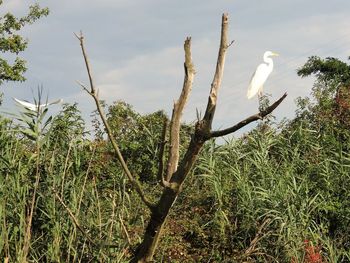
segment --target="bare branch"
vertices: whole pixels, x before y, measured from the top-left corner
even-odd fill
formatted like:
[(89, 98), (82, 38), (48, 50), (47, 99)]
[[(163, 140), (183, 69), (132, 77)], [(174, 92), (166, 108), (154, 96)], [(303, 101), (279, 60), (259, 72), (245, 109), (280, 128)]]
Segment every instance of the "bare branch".
[(129, 235), (127, 230), (125, 226), (122, 218), (120, 214), (119, 215), (119, 219), (123, 230), (127, 239), (129, 245), (133, 244), (132, 243)]
[(87, 54), (86, 53), (84, 43), (84, 37), (81, 31), (80, 34), (80, 35), (75, 34), (75, 36), (79, 39), (83, 55), (87, 71), (89, 79), (91, 91), (92, 94), (96, 93), (95, 92), (95, 88), (91, 70)]
[(217, 102), (217, 97), (218, 91), (221, 85), (224, 69), (225, 60), (227, 48), (233, 43), (228, 44), (228, 14), (223, 14), (222, 18), (221, 37), (220, 46), (217, 61), (216, 69), (213, 81), (211, 85), (210, 96), (209, 94), (208, 102), (205, 114), (203, 118), (204, 123), (205, 123), (203, 128), (208, 129), (206, 130), (211, 130), (211, 127), (214, 115)]
[(229, 128), (223, 130), (215, 131), (211, 132), (210, 137), (211, 138), (224, 136), (234, 132), (240, 129), (248, 124), (252, 122), (263, 118), (274, 111), (286, 97), (288, 93), (285, 93), (285, 94), (270, 106), (268, 107), (263, 111), (253, 115), (241, 121), (235, 125)]
[(271, 219), (267, 218), (268, 219), (265, 219), (259, 227), (257, 232), (253, 240), (252, 239), (248, 248), (247, 248), (241, 257), (242, 260), (249, 257), (257, 252), (259, 250), (255, 248), (257, 244), (261, 239), (269, 234), (269, 231), (265, 233), (263, 233), (264, 228), (271, 222)]
[(195, 71), (194, 66), (192, 62), (191, 51), (191, 38), (187, 37), (184, 44), (185, 56), (184, 68), (185, 72), (184, 81), (182, 91), (178, 100), (174, 104), (170, 126), (170, 141), (169, 156), (168, 160), (165, 180), (169, 181), (172, 175), (177, 169), (179, 158), (179, 143), (180, 139), (179, 137), (182, 113), (188, 99), (189, 93), (191, 92)]
[(236, 40), (232, 40), (228, 45), (227, 48), (229, 48), (235, 41)]
[(226, 51), (228, 47), (228, 14), (223, 14), (222, 18), (221, 31), (221, 38), (218, 56), (217, 61), (216, 69), (211, 87), (207, 108), (204, 116), (202, 120), (197, 122), (195, 129), (195, 133), (190, 142), (190, 144), (182, 160), (178, 170), (174, 173), (170, 181), (172, 188), (176, 190), (180, 188), (185, 178), (192, 167), (202, 146), (206, 140), (210, 138), (211, 126), (215, 110), (217, 98), (217, 93), (222, 81), (223, 72), (225, 60)]
[(85, 85), (81, 82), (77, 80), (76, 79), (77, 84), (81, 86), (85, 92), (86, 91), (89, 95), (93, 95), (91, 93)]
[[(91, 91), (87, 93), (89, 93), (93, 98), (95, 102), (98, 111), (104, 125), (106, 129), (107, 133), (117, 157), (125, 173), (133, 187), (147, 207), (148, 207), (152, 210), (154, 208), (154, 204), (153, 204), (148, 200), (143, 192), (142, 188), (140, 184), (132, 174), (128, 168), (126, 163), (121, 153), (118, 145), (114, 137), (111, 129), (108, 123), (106, 118), (102, 107), (98, 98), (98, 94), (96, 92), (96, 88), (95, 88), (92, 74), (89, 62), (86, 51), (85, 52), (84, 38), (81, 32), (78, 37), (81, 47), (86, 67), (90, 83), (90, 87)], [(84, 85), (83, 86), (84, 89), (87, 90)]]

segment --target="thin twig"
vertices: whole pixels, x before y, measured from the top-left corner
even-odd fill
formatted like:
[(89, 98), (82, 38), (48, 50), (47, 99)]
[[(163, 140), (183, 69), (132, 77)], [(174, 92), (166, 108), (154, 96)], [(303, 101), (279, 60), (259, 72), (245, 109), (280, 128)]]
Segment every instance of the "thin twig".
[(232, 40), (227, 46), (228, 49), (235, 41), (236, 40)]
[(69, 208), (64, 202), (54, 189), (52, 189), (56, 198), (66, 210), (73, 221), (73, 222), (75, 225), (79, 230), (86, 238), (89, 242), (95, 246), (97, 246), (96, 244), (86, 232), (80, 225), (77, 219), (74, 215), (72, 211)]
[(93, 95), (91, 93), (86, 86), (87, 85), (85, 85), (79, 81), (77, 79), (76, 81), (78, 84), (79, 85), (83, 88), (84, 92), (85, 90), (89, 95)]
[(245, 251), (243, 255), (243, 258), (246, 258), (253, 254), (258, 250), (255, 248), (260, 239), (267, 235), (270, 232), (264, 233), (263, 234), (263, 230), (267, 224), (268, 225), (271, 221), (271, 219), (267, 218), (269, 219), (264, 220), (261, 225), (260, 225), (256, 234), (253, 240), (251, 241), (249, 246)]
[(78, 39), (79, 39), (83, 55), (87, 71), (90, 84), (91, 92), (93, 95), (95, 92), (95, 88), (94, 83), (90, 66), (87, 54), (85, 50), (84, 41), (84, 37), (82, 33), (81, 31), (79, 36), (75, 34)]
[(126, 228), (123, 222), (123, 220), (120, 214), (119, 215), (119, 219), (123, 230), (125, 234), (129, 245), (133, 244), (131, 242), (131, 241), (130, 237)]
[(210, 133), (210, 137), (209, 138), (225, 136), (238, 130), (250, 123), (257, 120), (261, 119), (275, 110), (286, 97), (288, 93), (285, 93), (285, 94), (270, 106), (265, 109), (265, 110), (251, 116), (231, 127), (223, 130), (214, 131)]
[(79, 40), (83, 55), (90, 83), (90, 87), (91, 91), (87, 92), (92, 96), (94, 100), (99, 114), (105, 127), (110, 141), (118, 159), (125, 173), (133, 187), (147, 207), (152, 210), (155, 205), (148, 200), (143, 191), (141, 185), (137, 180), (132, 174), (128, 168), (126, 163), (121, 153), (118, 145), (114, 137), (111, 129), (108, 123), (98, 97), (94, 83), (93, 78), (87, 54), (85, 50), (84, 42), (84, 38), (81, 32), (80, 35), (76, 35)]

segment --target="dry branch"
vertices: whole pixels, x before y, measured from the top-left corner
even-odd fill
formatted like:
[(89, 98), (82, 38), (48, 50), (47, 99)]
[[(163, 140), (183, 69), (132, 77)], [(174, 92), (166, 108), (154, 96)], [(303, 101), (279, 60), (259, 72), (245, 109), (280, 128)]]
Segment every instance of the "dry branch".
[(250, 242), (249, 246), (241, 256), (240, 259), (241, 260), (248, 258), (252, 255), (255, 254), (259, 254), (257, 249), (256, 248), (257, 243), (263, 238), (267, 236), (270, 232), (271, 231), (268, 231), (264, 233), (263, 231), (266, 226), (268, 226), (271, 221), (272, 220), (268, 218), (266, 219), (265, 219), (259, 227), (258, 230), (255, 235), (254, 239)]
[(133, 187), (147, 207), (148, 207), (152, 210), (154, 206), (148, 199), (145, 195), (140, 184), (137, 180), (132, 174), (128, 168), (126, 163), (119, 149), (119, 147), (114, 137), (111, 129), (108, 123), (99, 100), (94, 83), (93, 78), (87, 54), (85, 50), (84, 42), (84, 38), (81, 32), (80, 35), (75, 34), (78, 39), (79, 40), (83, 55), (88, 75), (90, 84), (90, 91), (82, 84), (80, 84), (88, 93), (94, 100), (99, 114), (105, 127), (110, 141), (116, 154), (117, 158), (121, 165), (125, 173)]
[(286, 92), (285, 94), (270, 106), (265, 109), (265, 110), (251, 116), (241, 121), (235, 125), (229, 128), (222, 130), (215, 131), (211, 132), (210, 137), (211, 138), (224, 136), (234, 132), (240, 129), (248, 124), (252, 122), (263, 118), (269, 114), (273, 112), (273, 110), (277, 108), (280, 104), (285, 98), (286, 98), (287, 94)]
[(77, 228), (86, 238), (89, 242), (95, 246), (97, 246), (95, 242), (92, 239), (80, 225), (77, 218), (75, 217), (73, 213), (69, 208), (64, 202), (60, 196), (59, 196), (55, 190), (56, 189), (52, 189), (56, 198), (66, 210), (73, 221), (74, 224)]
[(168, 160), (165, 180), (168, 181), (170, 180), (172, 175), (177, 169), (179, 158), (179, 144), (180, 138), (179, 138), (182, 114), (192, 88), (193, 81), (195, 72), (193, 62), (192, 64), (191, 49), (191, 38), (187, 37), (184, 44), (185, 56), (184, 69), (185, 73), (183, 86), (182, 91), (178, 100), (174, 104), (170, 126), (170, 139), (169, 156)]
[(190, 142), (190, 144), (186, 152), (179, 168), (173, 175), (170, 181), (172, 187), (175, 191), (179, 192), (182, 184), (192, 167), (197, 158), (199, 152), (205, 141), (210, 138), (211, 126), (213, 119), (215, 111), (217, 99), (217, 94), (219, 89), (221, 85), (223, 75), (226, 52), (228, 48), (231, 44), (228, 43), (228, 14), (222, 14), (221, 33), (221, 37), (217, 61), (216, 68), (211, 88), (209, 95), (208, 102), (205, 114), (202, 120), (197, 122), (195, 129), (195, 133)]
[(203, 118), (205, 129), (210, 130), (211, 128), (217, 102), (217, 97), (218, 91), (221, 85), (224, 70), (224, 66), (225, 62), (226, 52), (228, 47), (234, 42), (228, 43), (228, 14), (223, 14), (222, 17), (221, 36), (220, 45), (214, 77), (212, 82), (206, 110), (205, 114)]

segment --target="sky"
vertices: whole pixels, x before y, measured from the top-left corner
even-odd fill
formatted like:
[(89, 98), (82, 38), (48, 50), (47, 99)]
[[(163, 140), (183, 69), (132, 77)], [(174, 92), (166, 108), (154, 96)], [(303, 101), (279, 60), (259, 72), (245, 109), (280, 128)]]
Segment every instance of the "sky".
[[(183, 43), (187, 36), (192, 36), (192, 56), (196, 71), (192, 92), (184, 113), (183, 121), (192, 122), (196, 120), (196, 110), (204, 113), (215, 68), (220, 36), (221, 15), (225, 12), (229, 14), (229, 38), (235, 42), (228, 50), (222, 86), (219, 92), (217, 109), (213, 124), (215, 129), (225, 128), (259, 111), (257, 98), (247, 100), (246, 94), (249, 81), (258, 64), (262, 63), (263, 54), (267, 49), (281, 54), (274, 58), (274, 69), (264, 86), (265, 93), (271, 94), (271, 102), (277, 99), (285, 92), (289, 93), (286, 99), (273, 113), (279, 120), (285, 117), (292, 118), (296, 109), (295, 100), (299, 96), (304, 97), (310, 94), (314, 79), (297, 77), (296, 70), (306, 62), (309, 56), (336, 57), (346, 61), (350, 53), (350, 0), (344, 0), (238, 0), (234, 1), (224, 0), (211, 1), (207, 0), (180, 0), (176, 1), (156, 0), (94, 0), (41, 0), (39, 4), (50, 9), (50, 15), (25, 28), (21, 32), (29, 41), (28, 49), (20, 55), (27, 61), (28, 70), (25, 76), (28, 81), (21, 83), (4, 83), (0, 88), (6, 97), (0, 111), (12, 111), (17, 110), (12, 97), (32, 101), (38, 86), (43, 86), (45, 96), (49, 96), (49, 101), (61, 98), (67, 103), (78, 102), (79, 108), (88, 123), (90, 114), (95, 108), (92, 99), (77, 84), (76, 80), (89, 84), (78, 40), (73, 34), (82, 31), (85, 37), (86, 46), (96, 84), (100, 92), (100, 98), (110, 104), (120, 99), (132, 105), (136, 111), (144, 114), (163, 109), (170, 115), (173, 103), (178, 97), (182, 89), (184, 56)], [(0, 15), (10, 11), (19, 16), (25, 14), (29, 5), (36, 1), (12, 0), (4, 0), (0, 8)], [(52, 113), (59, 111), (59, 106), (52, 106)], [(244, 131), (255, 126), (251, 124)]]

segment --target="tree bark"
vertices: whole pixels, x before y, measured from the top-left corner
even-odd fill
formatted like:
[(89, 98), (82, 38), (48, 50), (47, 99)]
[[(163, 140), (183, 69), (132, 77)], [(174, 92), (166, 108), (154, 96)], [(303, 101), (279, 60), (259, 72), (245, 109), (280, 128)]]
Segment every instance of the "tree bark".
[(161, 197), (156, 207), (152, 209), (151, 217), (144, 234), (143, 240), (137, 249), (134, 257), (131, 261), (132, 263), (151, 262), (158, 243), (161, 236), (161, 232), (170, 209), (175, 202), (177, 197), (181, 192), (183, 183), (187, 175), (190, 171), (197, 158), (199, 152), (205, 142), (204, 138), (202, 138), (200, 129), (198, 129), (196, 134), (193, 136), (188, 149), (178, 170), (174, 174), (170, 182), (170, 187), (165, 187)]

